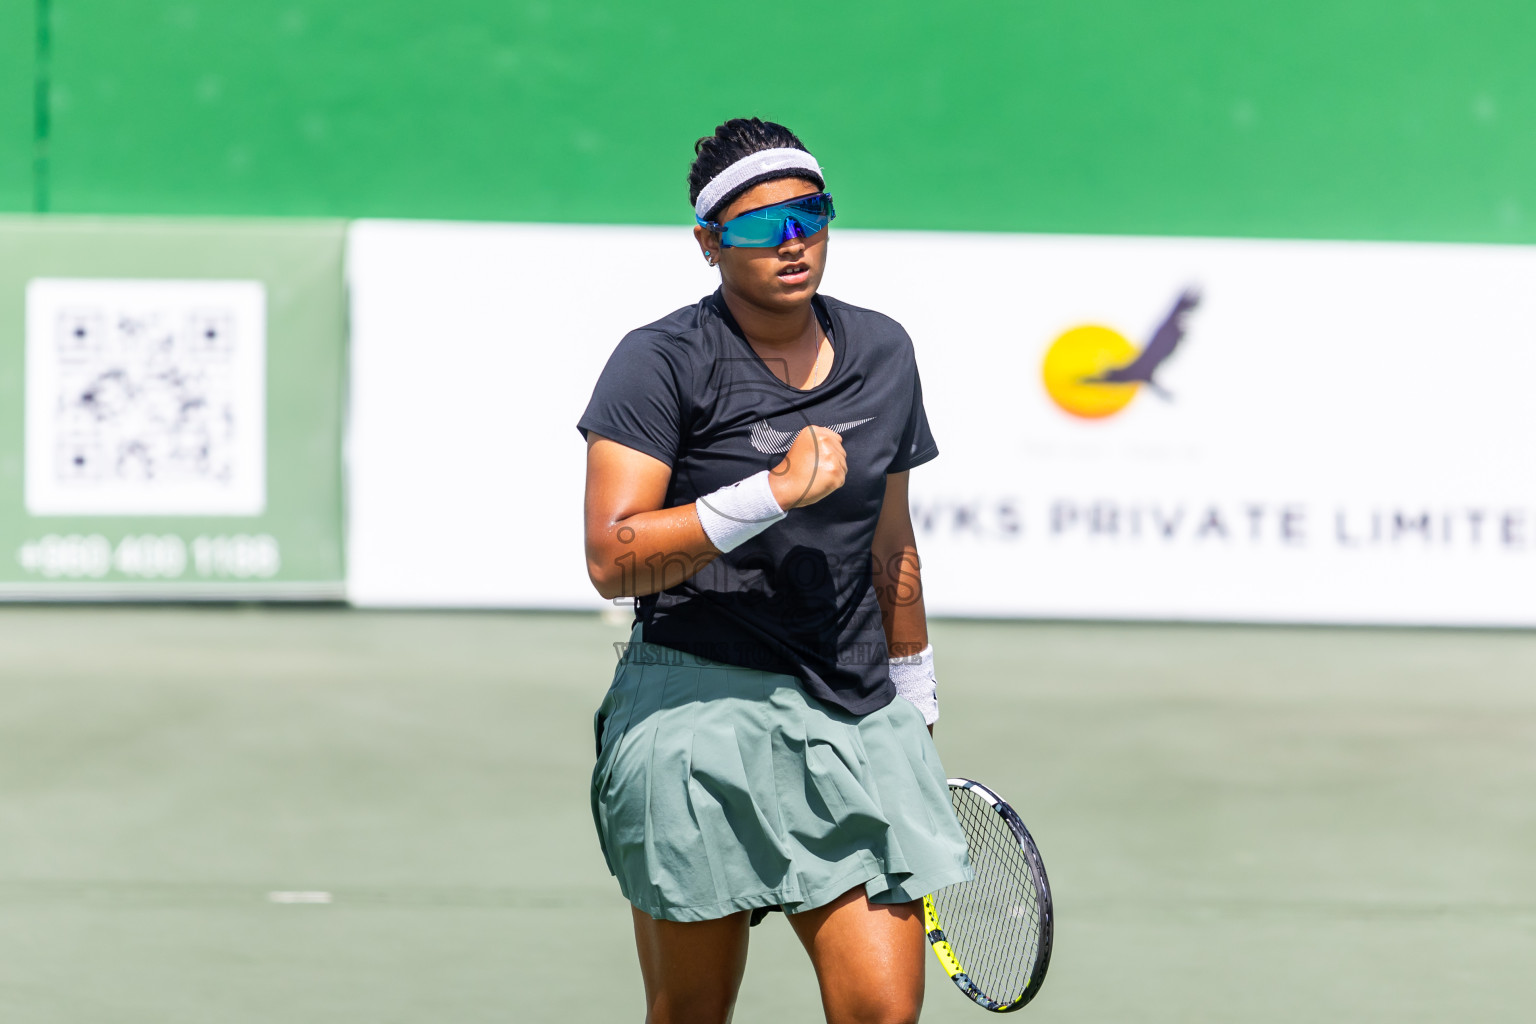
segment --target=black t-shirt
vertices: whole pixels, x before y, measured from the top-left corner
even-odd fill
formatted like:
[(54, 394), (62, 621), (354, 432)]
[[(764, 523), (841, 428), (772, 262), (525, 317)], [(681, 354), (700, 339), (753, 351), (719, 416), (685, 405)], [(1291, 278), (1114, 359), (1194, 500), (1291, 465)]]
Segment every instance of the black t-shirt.
[(639, 600), (644, 640), (728, 664), (798, 675), (811, 695), (859, 716), (885, 706), (894, 695), (880, 613), (871, 578), (871, 548), (889, 474), (907, 470), (935, 457), (911, 340), (900, 325), (883, 315), (819, 295), (813, 303), (835, 351), (830, 375), (812, 390), (796, 390), (775, 376), (748, 344), (718, 292), (626, 336), (610, 356), (578, 427), (659, 459), (673, 468), (665, 507), (678, 507), (780, 462), (799, 430), (808, 425), (831, 427), (842, 435), (848, 463), (845, 485), (814, 504), (800, 508), (676, 586)]

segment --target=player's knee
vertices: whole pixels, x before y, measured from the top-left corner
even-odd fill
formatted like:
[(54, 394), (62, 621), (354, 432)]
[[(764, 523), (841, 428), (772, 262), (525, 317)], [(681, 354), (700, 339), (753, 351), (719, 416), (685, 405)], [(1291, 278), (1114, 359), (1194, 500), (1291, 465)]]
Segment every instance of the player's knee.
[(908, 1001), (897, 1003), (889, 1004), (881, 1009), (876, 1015), (864, 1019), (860, 1024), (918, 1024), (921, 1008), (921, 1002)]
[(919, 1018), (922, 1005), (921, 993), (913, 996), (896, 993), (882, 993), (879, 997), (844, 1001), (843, 1005), (828, 1013), (829, 1024), (916, 1024)]
[(915, 1024), (919, 1020), (920, 1006), (908, 1004), (906, 1005), (888, 1005), (872, 1009), (868, 1012), (849, 1019), (848, 1024)]
[(730, 994), (711, 992), (696, 992), (684, 995), (664, 996), (652, 1002), (648, 1009), (645, 1024), (729, 1024), (735, 999)]

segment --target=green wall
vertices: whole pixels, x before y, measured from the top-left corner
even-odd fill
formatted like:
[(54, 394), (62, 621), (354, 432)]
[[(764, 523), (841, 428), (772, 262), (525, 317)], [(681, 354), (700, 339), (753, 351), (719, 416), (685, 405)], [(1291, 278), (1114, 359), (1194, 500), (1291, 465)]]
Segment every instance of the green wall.
[(34, 198), (32, 192), (34, 144), (34, 78), (36, 70), (36, 38), (33, 0), (3, 0), (0, 4), (0, 211), (32, 210)]
[[(723, 117), (749, 112), (789, 122), (826, 164), (846, 226), (1525, 242), (1536, 240), (1536, 5), (1527, 0), (1164, 0), (860, 1), (791, 8), (685, 0), (372, 0), (41, 0), (52, 8), (52, 134), (47, 188), (52, 210), (100, 213), (380, 216), (644, 223), (687, 221), (683, 179), (694, 139)], [(31, 76), (12, 67), (29, 0), (10, 0), (6, 21), (0, 205), (29, 209)]]

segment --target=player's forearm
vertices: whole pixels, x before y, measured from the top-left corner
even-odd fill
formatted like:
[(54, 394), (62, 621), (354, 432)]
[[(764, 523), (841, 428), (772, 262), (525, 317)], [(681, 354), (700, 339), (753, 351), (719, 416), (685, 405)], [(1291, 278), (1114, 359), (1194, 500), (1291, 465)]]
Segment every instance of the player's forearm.
[(593, 584), (603, 597), (644, 596), (675, 586), (700, 571), (720, 554), (703, 530), (693, 504), (639, 513), (611, 523), (588, 524), (586, 549), (588, 574)]
[(914, 539), (899, 537), (895, 543), (883, 545), (877, 542), (872, 551), (873, 563), (873, 579), (882, 617), (882, 623), (891, 657), (904, 657), (919, 653), (929, 645), (919, 559)]

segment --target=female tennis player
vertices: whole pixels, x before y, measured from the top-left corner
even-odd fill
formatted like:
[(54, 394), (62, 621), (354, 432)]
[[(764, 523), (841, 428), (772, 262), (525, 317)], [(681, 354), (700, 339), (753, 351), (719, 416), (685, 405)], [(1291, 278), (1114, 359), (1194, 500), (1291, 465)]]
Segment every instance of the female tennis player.
[(588, 441), (584, 536), (589, 575), (603, 597), (638, 597), (632, 640), (596, 717), (598, 756), (592, 784), (593, 811), (606, 860), (631, 904), (650, 1023), (728, 1021), (743, 974), (751, 919), (782, 907), (811, 957), (831, 1024), (916, 1021), (922, 1003), (925, 949), (921, 899), (971, 874), (930, 730), (938, 709), (908, 497), (908, 471), (935, 457), (911, 341), (896, 321), (818, 294), (834, 210), (819, 164), (789, 129), (753, 118), (728, 121), (698, 143), (688, 182), (702, 258), (721, 273), (718, 291), (624, 337), (610, 358), (578, 427)]

